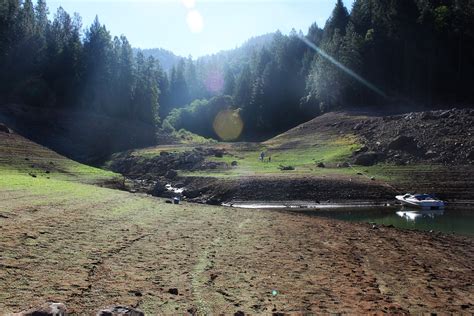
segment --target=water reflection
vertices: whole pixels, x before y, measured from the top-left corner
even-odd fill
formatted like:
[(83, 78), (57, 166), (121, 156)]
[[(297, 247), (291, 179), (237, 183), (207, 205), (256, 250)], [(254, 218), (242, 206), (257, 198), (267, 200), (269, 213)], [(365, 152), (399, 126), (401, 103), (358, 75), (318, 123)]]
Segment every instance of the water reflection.
[(440, 232), (461, 234), (474, 236), (474, 209), (472, 206), (467, 208), (448, 208), (444, 210), (431, 210), (429, 211), (401, 208), (396, 209), (379, 207), (367, 209), (356, 208), (349, 210), (313, 210), (297, 211), (313, 216), (324, 217), (353, 222), (375, 223), (385, 225), (391, 225), (398, 228)]
[(396, 214), (401, 217), (407, 220), (408, 221), (414, 221), (418, 219), (425, 218), (430, 218), (434, 220), (435, 216), (439, 216), (444, 214), (444, 210), (420, 210), (402, 209), (401, 211), (397, 211)]

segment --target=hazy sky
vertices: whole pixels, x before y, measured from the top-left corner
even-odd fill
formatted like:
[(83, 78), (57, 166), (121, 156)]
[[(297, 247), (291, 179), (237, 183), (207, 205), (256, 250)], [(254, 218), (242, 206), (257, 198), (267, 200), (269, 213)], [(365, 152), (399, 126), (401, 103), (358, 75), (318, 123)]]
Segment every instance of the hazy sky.
[[(310, 25), (315, 21), (322, 27), (334, 7), (335, 0), (170, 0), (51, 0), (47, 2), (52, 16), (60, 5), (69, 13), (78, 12), (82, 17), (84, 27), (88, 27), (97, 14), (101, 22), (106, 25), (113, 35), (126, 35), (133, 47), (146, 48), (164, 48), (170, 50), (179, 55), (196, 57), (217, 52), (224, 49), (231, 49), (241, 44), (251, 37), (279, 30), (286, 35), (293, 29), (301, 30), (305, 33)], [(350, 9), (353, 0), (344, 0), (345, 5)]]

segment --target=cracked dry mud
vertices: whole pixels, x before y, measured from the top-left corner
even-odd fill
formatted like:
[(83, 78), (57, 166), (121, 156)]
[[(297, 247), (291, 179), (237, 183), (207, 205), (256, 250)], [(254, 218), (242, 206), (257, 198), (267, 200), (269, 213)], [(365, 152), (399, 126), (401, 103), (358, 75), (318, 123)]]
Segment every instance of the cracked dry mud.
[(69, 197), (40, 205), (31, 206), (32, 196), (13, 190), (1, 191), (0, 209), (5, 216), (0, 218), (0, 310), (6, 313), (20, 311), (47, 301), (63, 301), (74, 314), (92, 314), (100, 308), (114, 304), (138, 307), (148, 313), (233, 313), (240, 311), (247, 313), (293, 312), (343, 312), (364, 313), (373, 312), (416, 313), (435, 312), (474, 313), (474, 239), (468, 237), (401, 230), (383, 227), (373, 230), (369, 224), (349, 223), (272, 211), (244, 210), (190, 204), (174, 205), (165, 204), (163, 200), (105, 189), (97, 189), (104, 193), (100, 199), (84, 199)]

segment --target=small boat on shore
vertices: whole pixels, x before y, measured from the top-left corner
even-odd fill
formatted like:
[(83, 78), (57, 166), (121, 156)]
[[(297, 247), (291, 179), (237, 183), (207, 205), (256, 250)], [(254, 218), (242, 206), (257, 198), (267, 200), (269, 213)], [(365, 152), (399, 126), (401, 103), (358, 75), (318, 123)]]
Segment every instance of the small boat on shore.
[(408, 194), (403, 195), (397, 195), (396, 198), (401, 204), (405, 206), (424, 209), (433, 210), (444, 209), (444, 202), (438, 199), (437, 199), (430, 195), (426, 194)]

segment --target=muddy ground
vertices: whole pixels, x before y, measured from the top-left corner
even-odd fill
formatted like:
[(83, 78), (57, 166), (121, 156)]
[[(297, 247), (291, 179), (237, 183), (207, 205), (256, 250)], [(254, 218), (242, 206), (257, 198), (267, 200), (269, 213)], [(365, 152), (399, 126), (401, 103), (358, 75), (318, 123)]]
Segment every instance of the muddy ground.
[[(64, 302), (73, 315), (92, 314), (100, 308), (117, 304), (137, 307), (151, 314), (268, 313), (467, 313), (474, 313), (474, 245), (473, 238), (441, 234), (400, 230), (381, 226), (374, 229), (371, 225), (344, 222), (273, 211), (243, 210), (192, 204), (168, 205), (161, 200), (118, 192), (99, 200), (71, 200), (32, 208), (28, 207), (29, 197), (16, 192), (3, 192), (0, 205), (5, 217), (0, 217), (1, 234), (0, 239), (0, 311), (17, 312), (47, 301)], [(135, 206), (119, 212), (114, 210), (132, 201)]]
[[(51, 301), (64, 303), (72, 315), (93, 315), (105, 306), (124, 305), (138, 308), (149, 314), (205, 314), (338, 313), (364, 314), (371, 313), (435, 313), (474, 314), (474, 241), (472, 237), (412, 231), (360, 223), (353, 223), (266, 210), (246, 210), (184, 202), (179, 205), (168, 204), (164, 199), (98, 187), (106, 179), (115, 179), (116, 175), (78, 164), (14, 134), (0, 133), (0, 292), (0, 314), (14, 313)], [(323, 192), (325, 196), (339, 190), (344, 184), (335, 179), (316, 179), (327, 181), (328, 187), (305, 190), (311, 183), (305, 184), (300, 188), (289, 179), (276, 179), (274, 191), (283, 194), (293, 188), (302, 192)], [(267, 191), (270, 184), (263, 182), (257, 185), (242, 178), (239, 186), (230, 183), (230, 188), (238, 188), (247, 195), (256, 194), (255, 187)], [(211, 185), (208, 178), (184, 179), (177, 177), (173, 181), (196, 181), (196, 186)], [(376, 185), (377, 180), (364, 179), (354, 185)], [(232, 191), (220, 182), (212, 187)]]

